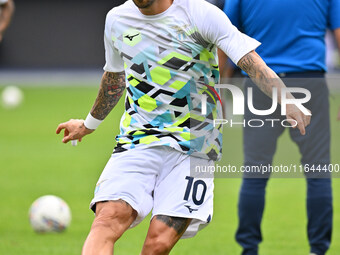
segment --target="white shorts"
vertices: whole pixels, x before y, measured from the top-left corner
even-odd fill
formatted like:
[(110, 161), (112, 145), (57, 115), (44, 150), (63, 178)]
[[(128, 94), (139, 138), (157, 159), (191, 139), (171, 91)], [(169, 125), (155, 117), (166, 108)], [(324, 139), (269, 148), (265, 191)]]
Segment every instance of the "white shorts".
[(163, 215), (175, 217), (189, 218), (193, 219), (182, 238), (186, 238), (193, 237), (197, 231), (205, 226), (211, 221), (213, 213), (213, 187), (214, 189), (213, 177), (209, 178), (205, 175), (194, 171), (189, 171), (196, 165), (212, 166), (214, 162), (210, 160), (189, 156), (167, 146), (159, 146), (141, 149), (137, 148), (119, 153), (114, 153), (108, 162), (101, 175), (97, 183), (93, 200), (91, 201), (90, 208), (94, 210), (95, 203), (102, 201), (123, 200), (130, 204), (133, 209), (137, 211), (138, 215), (131, 227), (135, 226), (139, 223), (152, 211), (152, 218), (156, 215)]

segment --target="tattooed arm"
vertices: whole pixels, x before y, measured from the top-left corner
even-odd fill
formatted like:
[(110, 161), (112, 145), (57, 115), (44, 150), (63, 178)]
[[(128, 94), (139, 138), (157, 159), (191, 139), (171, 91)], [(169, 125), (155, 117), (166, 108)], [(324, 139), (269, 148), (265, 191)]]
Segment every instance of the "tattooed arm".
[[(276, 88), (278, 93), (278, 101), (281, 102), (281, 93), (282, 89), (286, 87), (282, 81), (273, 70), (269, 68), (258, 54), (254, 50), (246, 55), (238, 62), (238, 66), (247, 73), (252, 80), (264, 93), (270, 97), (272, 97), (273, 88)], [(286, 108), (287, 119), (293, 119), (297, 121), (300, 132), (303, 136), (305, 133), (305, 128), (310, 122), (310, 117), (303, 114), (296, 106), (292, 104), (288, 104)], [(287, 93), (286, 98), (289, 99), (295, 99), (291, 93)], [(290, 121), (292, 125), (296, 123)]]
[[(238, 66), (249, 75), (252, 80), (264, 93), (270, 97), (272, 97), (272, 89), (275, 87), (278, 91), (278, 97), (279, 103), (281, 98), (281, 89), (286, 87), (282, 81), (273, 70), (269, 68), (258, 54), (254, 50), (246, 55), (238, 62)], [(294, 98), (291, 94), (288, 98)]]
[(118, 102), (123, 93), (125, 89), (125, 76), (124, 72), (118, 73), (104, 72), (102, 79), (100, 88), (97, 97), (93, 106), (91, 110), (91, 115), (97, 119), (102, 120), (108, 115)]
[[(122, 95), (124, 91), (125, 87), (125, 76), (124, 72), (117, 73), (109, 72), (104, 72), (101, 82), (100, 88), (97, 97), (93, 106), (91, 110), (91, 115), (95, 118), (99, 120), (104, 120), (107, 115), (108, 115), (118, 102)], [(66, 143), (72, 140), (78, 139), (77, 140), (81, 141), (82, 137), (89, 134), (93, 132), (94, 130), (89, 129), (84, 126), (84, 120), (76, 120), (72, 119), (67, 122), (61, 124), (57, 128), (56, 133), (58, 134), (64, 129), (64, 134), (63, 143)]]

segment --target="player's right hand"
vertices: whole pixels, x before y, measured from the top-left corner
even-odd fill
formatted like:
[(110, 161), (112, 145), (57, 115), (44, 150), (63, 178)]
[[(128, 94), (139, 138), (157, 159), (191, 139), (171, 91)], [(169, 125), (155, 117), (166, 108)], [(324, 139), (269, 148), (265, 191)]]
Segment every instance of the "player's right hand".
[[(293, 127), (294, 128), (298, 128), (302, 136), (306, 134), (306, 127), (310, 124), (311, 118), (311, 116), (307, 115), (304, 114), (299, 108), (292, 104), (288, 104), (286, 107), (286, 114), (288, 121)], [(297, 122), (295, 123), (292, 121), (290, 120), (294, 120)], [(294, 124), (297, 124), (297, 126), (294, 126)]]
[(59, 124), (56, 130), (56, 134), (59, 134), (63, 129), (64, 131), (64, 136), (62, 142), (66, 143), (72, 140), (78, 140), (80, 143), (84, 136), (89, 134), (93, 132), (94, 130), (89, 129), (84, 126), (84, 120), (76, 119), (72, 119), (68, 121), (60, 124)]

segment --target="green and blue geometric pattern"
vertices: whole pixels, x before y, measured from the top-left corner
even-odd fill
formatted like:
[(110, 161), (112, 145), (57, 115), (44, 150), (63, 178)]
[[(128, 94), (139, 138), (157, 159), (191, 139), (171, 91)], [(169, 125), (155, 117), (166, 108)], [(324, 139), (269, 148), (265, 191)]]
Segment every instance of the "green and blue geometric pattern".
[[(194, 25), (186, 23), (182, 20), (165, 18), (157, 21), (141, 20), (138, 25), (127, 16), (120, 15), (112, 27), (112, 38), (115, 48), (119, 53), (125, 64), (127, 91), (124, 114), (121, 121), (121, 133), (117, 137), (117, 145), (114, 152), (120, 152), (140, 146), (148, 146), (165, 145), (170, 146), (185, 153), (215, 160), (219, 158), (220, 154), (222, 141), (221, 128), (214, 128), (213, 123), (213, 118), (221, 118), (221, 106), (216, 95), (209, 90), (206, 85), (213, 87), (219, 80), (219, 73), (217, 61), (217, 53), (215, 45), (206, 41)], [(207, 113), (203, 116), (201, 112), (202, 94), (207, 95)]]

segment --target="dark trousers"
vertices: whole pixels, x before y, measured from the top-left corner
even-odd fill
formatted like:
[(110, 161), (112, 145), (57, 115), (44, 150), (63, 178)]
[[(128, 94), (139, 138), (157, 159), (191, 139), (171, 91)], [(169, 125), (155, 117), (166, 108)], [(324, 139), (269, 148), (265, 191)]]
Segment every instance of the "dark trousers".
[[(318, 165), (324, 166), (330, 164), (330, 135), (329, 112), (329, 94), (326, 82), (323, 74), (309, 73), (290, 77), (283, 79), (287, 87), (295, 87), (306, 88), (311, 92), (312, 98), (308, 103), (304, 104), (313, 113), (311, 124), (307, 127), (305, 136), (301, 136), (298, 129), (289, 129), (291, 138), (298, 146), (301, 154), (301, 164)], [(254, 255), (258, 254), (258, 244), (262, 241), (261, 226), (262, 217), (265, 205), (265, 191), (267, 182), (269, 178), (269, 174), (266, 176), (258, 174), (245, 174), (243, 180), (240, 192), (238, 208), (239, 224), (236, 235), (236, 240), (243, 248), (242, 255)], [(306, 174), (307, 186), (307, 206), (308, 224), (307, 229), (311, 252), (322, 255), (328, 250), (331, 240), (333, 211), (332, 204), (332, 193), (330, 173), (316, 174)], [(257, 128), (245, 127), (243, 140), (245, 157), (244, 166), (265, 165), (271, 164), (276, 150), (277, 139), (283, 132), (285, 128), (278, 125), (271, 127), (272, 123), (269, 123), (261, 128)], [(263, 93), (252, 82), (248, 78), (245, 83), (245, 88), (253, 87), (253, 99), (255, 109), (270, 109), (273, 101)], [(281, 110), (280, 108), (270, 116), (256, 116), (251, 113), (246, 105), (245, 120), (254, 119), (278, 119), (282, 120), (287, 117), (281, 115)]]

